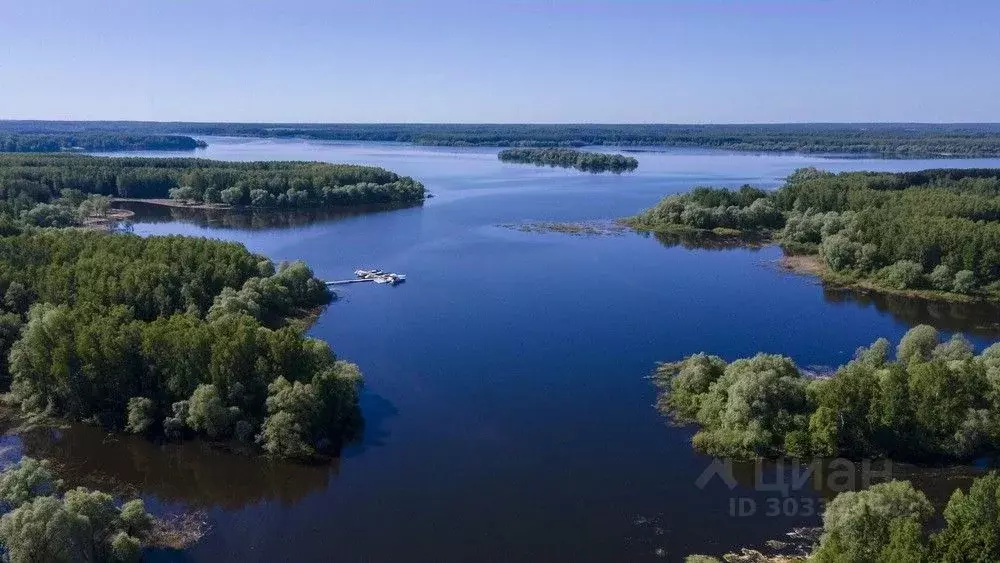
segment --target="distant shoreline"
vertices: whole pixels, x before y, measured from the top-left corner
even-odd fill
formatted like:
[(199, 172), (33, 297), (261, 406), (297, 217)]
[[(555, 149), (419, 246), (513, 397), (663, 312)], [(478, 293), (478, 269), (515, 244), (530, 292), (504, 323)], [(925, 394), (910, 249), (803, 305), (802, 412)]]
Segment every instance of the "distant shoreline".
[(438, 124), (398, 123), (369, 124), (158, 122), (119, 121), (76, 121), (0, 120), (0, 135), (112, 135), (230, 136), (252, 138), (293, 138), (310, 140), (395, 142), (426, 146), (526, 148), (577, 148), (587, 146), (632, 147), (706, 148), (763, 153), (838, 154), (887, 158), (981, 158), (1000, 157), (1000, 123), (803, 123), (769, 124)]

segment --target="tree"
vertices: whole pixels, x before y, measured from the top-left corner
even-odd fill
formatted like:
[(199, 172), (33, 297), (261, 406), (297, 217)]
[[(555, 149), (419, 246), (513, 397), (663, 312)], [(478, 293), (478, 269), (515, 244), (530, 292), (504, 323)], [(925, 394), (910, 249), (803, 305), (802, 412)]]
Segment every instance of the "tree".
[(935, 289), (942, 291), (951, 291), (954, 285), (954, 277), (950, 268), (945, 264), (940, 264), (934, 268), (929, 277), (931, 284)]
[(172, 188), (169, 191), (169, 195), (170, 199), (174, 199), (179, 201), (186, 202), (200, 201), (202, 198), (198, 191), (193, 186), (180, 186), (182, 187)]
[(84, 516), (68, 511), (60, 500), (50, 496), (44, 496), (33, 499), (0, 518), (0, 542), (6, 549), (11, 563), (64, 562), (88, 561), (94, 558), (93, 550), (88, 548), (94, 540), (89, 533), (89, 524)]
[(230, 433), (235, 420), (234, 412), (229, 410), (223, 403), (215, 386), (210, 384), (203, 384), (198, 386), (192, 395), (188, 403), (187, 426), (197, 431), (205, 432), (209, 437), (214, 439), (227, 437)]
[(955, 274), (953, 285), (954, 291), (958, 293), (968, 294), (973, 292), (977, 285), (974, 272), (967, 270), (961, 270)]
[(825, 258), (828, 266), (835, 270), (844, 270), (853, 267), (856, 261), (856, 256), (860, 249), (858, 244), (854, 243), (846, 237), (839, 234), (834, 234), (823, 239), (821, 247), (821, 252)]
[(900, 260), (894, 264), (886, 267), (879, 271), (877, 277), (889, 288), (900, 290), (919, 288), (922, 284), (923, 276), (923, 267), (918, 263), (908, 260)]
[(933, 512), (931, 504), (922, 493), (914, 489), (909, 482), (891, 481), (874, 485), (867, 490), (841, 493), (829, 503), (823, 517), (823, 533), (818, 550), (814, 553), (814, 559), (819, 562), (857, 562), (886, 561), (888, 553), (912, 552), (914, 547), (912, 541), (913, 528), (920, 529)]
[(16, 508), (37, 497), (53, 495), (62, 487), (62, 481), (56, 477), (51, 468), (51, 464), (46, 460), (38, 460), (28, 457), (22, 457), (17, 463), (4, 470), (0, 475), (0, 502), (9, 509)]
[(1000, 475), (992, 471), (985, 476), (975, 479), (967, 494), (958, 489), (952, 495), (944, 511), (946, 526), (932, 540), (934, 560), (945, 562), (984, 561), (1000, 561)]
[(155, 419), (155, 405), (152, 400), (146, 397), (133, 397), (129, 399), (126, 430), (130, 432), (138, 434), (145, 433), (152, 425)]
[(918, 325), (907, 332), (901, 340), (897, 348), (897, 360), (905, 364), (914, 361), (926, 361), (930, 359), (934, 350), (939, 345), (939, 336), (937, 332), (933, 327), (926, 325)]
[(223, 203), (230, 205), (239, 205), (242, 203), (245, 196), (243, 188), (234, 186), (220, 191), (220, 198)]

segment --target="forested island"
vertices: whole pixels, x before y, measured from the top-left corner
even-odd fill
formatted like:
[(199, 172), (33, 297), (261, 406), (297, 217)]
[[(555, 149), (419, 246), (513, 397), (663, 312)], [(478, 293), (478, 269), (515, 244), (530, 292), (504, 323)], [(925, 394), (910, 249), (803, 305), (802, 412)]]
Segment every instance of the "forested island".
[(419, 203), (426, 194), (423, 185), (414, 180), (377, 167), (330, 164), (315, 162), (228, 162), (189, 158), (129, 158), (47, 154), (43, 155), (0, 155), (0, 211), (13, 216), (27, 215), (34, 224), (42, 226), (63, 226), (74, 224), (75, 211), (84, 200), (102, 197), (153, 199), (169, 199), (188, 204), (208, 204), (282, 209), (331, 208), (373, 204)]
[(507, 162), (524, 163), (542, 166), (555, 166), (580, 170), (593, 173), (608, 172), (619, 173), (636, 170), (639, 161), (632, 157), (627, 157), (623, 155), (581, 151), (562, 148), (517, 148), (501, 150), (498, 154), (499, 161)]
[(657, 367), (656, 381), (662, 390), (657, 408), (678, 422), (699, 424), (699, 430), (692, 440), (696, 448), (713, 455), (742, 458), (808, 457), (888, 458), (911, 461), (940, 460), (966, 460), (997, 451), (1000, 441), (1000, 344), (996, 344), (977, 355), (967, 340), (957, 335), (943, 343), (934, 328), (922, 324), (910, 330), (894, 348), (885, 338), (857, 351), (853, 360), (828, 376), (814, 377), (802, 372), (789, 357), (763, 354), (730, 362), (703, 353)]
[(45, 133), (0, 133), (0, 152), (50, 152), (81, 151), (101, 152), (151, 150), (170, 151), (191, 150), (207, 147), (207, 142), (187, 136), (156, 134), (132, 134), (108, 132), (84, 132), (71, 134)]
[(53, 417), (96, 423), (109, 429), (171, 439), (200, 435), (215, 440), (258, 445), (266, 452), (280, 457), (309, 458), (354, 437), (361, 422), (357, 401), (361, 378), (356, 366), (338, 360), (325, 342), (305, 337), (305, 318), (332, 299), (324, 284), (302, 263), (276, 265), (238, 244), (188, 237), (147, 237), (67, 229), (27, 229), (18, 233), (9, 226), (0, 241), (0, 380), (9, 390), (8, 399), (23, 415)]
[(1000, 124), (932, 124), (908, 123), (692, 125), (670, 124), (331, 124), (81, 121), (0, 121), (0, 133), (38, 133), (75, 134), (88, 132), (139, 135), (207, 135), (354, 141), (404, 142), (425, 145), (456, 146), (543, 147), (580, 147), (589, 145), (709, 148), (758, 152), (786, 152), (873, 155), (895, 158), (955, 156), (960, 157), (1000, 156)]
[(815, 257), (807, 266), (825, 279), (834, 283), (943, 299), (1000, 299), (1000, 169), (943, 169), (904, 173), (850, 172), (835, 174), (811, 168), (795, 171), (781, 188), (772, 193), (747, 186), (735, 191), (703, 187), (681, 194), (667, 196), (656, 206), (623, 221), (639, 231), (659, 233), (702, 233), (708, 236), (771, 240), (781, 243), (789, 253)]

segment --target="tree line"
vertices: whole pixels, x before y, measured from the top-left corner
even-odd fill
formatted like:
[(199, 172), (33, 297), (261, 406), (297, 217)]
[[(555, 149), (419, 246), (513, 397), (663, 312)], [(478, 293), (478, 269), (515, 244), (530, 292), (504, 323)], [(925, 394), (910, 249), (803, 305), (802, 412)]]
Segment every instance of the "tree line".
[(216, 440), (236, 440), (260, 446), (266, 452), (281, 457), (310, 458), (353, 438), (362, 423), (357, 401), (362, 378), (356, 366), (338, 360), (325, 342), (305, 337), (303, 317), (330, 301), (331, 295), (304, 263), (275, 264), (237, 244), (191, 237), (150, 237), (82, 231), (29, 228), (0, 238), (0, 357), (4, 358), (0, 382), (23, 413), (99, 423), (106, 428), (174, 439), (200, 435)]
[(228, 162), (189, 158), (126, 158), (73, 155), (0, 155), (0, 206), (0, 212), (21, 213), (40, 203), (50, 203), (66, 190), (124, 198), (172, 198), (188, 202), (221, 203), (237, 206), (276, 208), (338, 207), (366, 204), (388, 204), (424, 201), (425, 193), (423, 185), (414, 180), (377, 167), (329, 164), (316, 162)]
[[(954, 563), (1000, 561), (1000, 520), (996, 517), (1000, 510), (1000, 475), (991, 472), (974, 480), (968, 490), (956, 489), (940, 515), (935, 515), (935, 509), (924, 494), (907, 481), (891, 481), (877, 484), (865, 490), (839, 493), (828, 505), (823, 516), (822, 534), (818, 543), (805, 560), (817, 563), (869, 563), (873, 562), (926, 563), (940, 562)], [(721, 563), (718, 558), (695, 554), (686, 558), (686, 563)], [(944, 523), (935, 523), (935, 517)]]
[(450, 146), (555, 147), (580, 147), (590, 145), (688, 147), (760, 152), (780, 152), (868, 154), (902, 158), (943, 156), (976, 157), (1000, 155), (1000, 127), (995, 124), (779, 124), (727, 125), (637, 124), (347, 124), (164, 122), (0, 121), (0, 132), (21, 133), (88, 133), (212, 135), (396, 142)]
[(943, 343), (934, 328), (923, 324), (908, 331), (894, 350), (885, 338), (857, 351), (853, 360), (829, 376), (813, 377), (802, 372), (789, 357), (763, 354), (730, 362), (703, 353), (692, 355), (678, 362), (660, 364), (655, 379), (661, 390), (657, 405), (661, 412), (681, 423), (696, 423), (700, 428), (693, 438), (694, 447), (712, 455), (743, 458), (808, 457), (888, 458), (913, 461), (938, 460), (967, 460), (998, 451), (1000, 440), (1000, 344), (993, 345), (977, 355), (968, 341), (958, 335)]
[(502, 150), (497, 154), (500, 161), (573, 168), (583, 171), (598, 173), (603, 172), (610, 172), (619, 173), (635, 170), (639, 164), (635, 158), (622, 155), (580, 151), (562, 148), (517, 148)]
[(136, 134), (105, 132), (83, 132), (70, 134), (46, 133), (0, 133), (0, 152), (43, 152), (83, 151), (98, 152), (151, 150), (173, 151), (190, 150), (207, 147), (207, 142), (182, 135)]
[(624, 221), (640, 231), (661, 232), (693, 231), (764, 236), (777, 241), (793, 252), (818, 254), (838, 281), (856, 282), (862, 280), (887, 289), (934, 291), (996, 298), (1000, 293), (1000, 169), (943, 169), (904, 173), (849, 172), (834, 174), (810, 168), (795, 171), (780, 189), (769, 193), (746, 186), (737, 191), (704, 187), (686, 193), (667, 196), (652, 208)]

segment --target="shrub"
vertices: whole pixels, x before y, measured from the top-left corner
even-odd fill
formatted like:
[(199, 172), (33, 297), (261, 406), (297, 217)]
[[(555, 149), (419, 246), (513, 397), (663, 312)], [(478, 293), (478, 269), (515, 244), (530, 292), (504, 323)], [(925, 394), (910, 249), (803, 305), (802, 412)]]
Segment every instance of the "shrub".
[(967, 294), (971, 293), (975, 290), (976, 286), (975, 276), (973, 272), (968, 270), (961, 270), (955, 274), (953, 287), (955, 292), (960, 293)]
[(932, 287), (935, 289), (942, 291), (951, 291), (954, 285), (954, 277), (950, 268), (944, 264), (938, 264), (928, 277)]
[(923, 281), (923, 267), (919, 264), (915, 262), (907, 260), (900, 260), (894, 264), (886, 267), (879, 271), (877, 277), (881, 283), (890, 288), (900, 290), (920, 288)]

